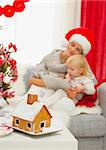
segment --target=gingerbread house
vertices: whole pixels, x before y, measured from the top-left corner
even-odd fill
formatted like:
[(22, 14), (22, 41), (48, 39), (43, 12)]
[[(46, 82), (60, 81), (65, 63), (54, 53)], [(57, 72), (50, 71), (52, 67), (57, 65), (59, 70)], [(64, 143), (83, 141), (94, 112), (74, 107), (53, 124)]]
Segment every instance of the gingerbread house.
[(29, 132), (38, 133), (43, 131), (43, 128), (49, 128), (51, 124), (51, 117), (52, 117), (47, 108), (44, 104), (39, 102), (38, 99), (37, 95), (34, 95), (28, 94), (27, 102), (25, 101), (22, 102), (18, 104), (18, 105), (15, 110), (13, 114), (13, 124), (12, 122), (13, 127), (20, 130), (24, 132), (26, 131)]

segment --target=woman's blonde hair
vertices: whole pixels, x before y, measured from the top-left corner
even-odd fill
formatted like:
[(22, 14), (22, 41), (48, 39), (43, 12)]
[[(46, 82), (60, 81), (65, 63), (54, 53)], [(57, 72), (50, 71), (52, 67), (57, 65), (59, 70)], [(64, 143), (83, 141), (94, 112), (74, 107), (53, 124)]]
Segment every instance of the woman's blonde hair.
[(76, 67), (80, 69), (83, 69), (83, 71), (82, 75), (87, 76), (88, 76), (88, 66), (87, 62), (85, 58), (86, 57), (80, 54), (75, 54), (77, 55), (73, 55), (68, 58), (66, 62), (67, 67), (68, 66), (72, 66)]

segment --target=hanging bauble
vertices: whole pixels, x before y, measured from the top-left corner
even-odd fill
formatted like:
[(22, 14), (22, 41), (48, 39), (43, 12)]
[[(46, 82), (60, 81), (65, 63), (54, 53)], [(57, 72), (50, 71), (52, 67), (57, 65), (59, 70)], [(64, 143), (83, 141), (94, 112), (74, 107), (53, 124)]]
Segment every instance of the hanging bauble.
[(25, 5), (24, 2), (16, 1), (14, 1), (13, 6), (16, 12), (21, 12), (25, 9)]
[(18, 13), (24, 11), (25, 7), (25, 3), (31, 1), (29, 0), (14, 0), (13, 4), (12, 5), (8, 5), (8, 4), (4, 6), (5, 7), (0, 6), (0, 16), (4, 14), (4, 16), (9, 17), (11, 17), (16, 13), (14, 12)]
[(5, 5), (3, 9), (3, 14), (7, 17), (12, 17), (13, 16), (15, 12), (14, 7), (9, 5)]

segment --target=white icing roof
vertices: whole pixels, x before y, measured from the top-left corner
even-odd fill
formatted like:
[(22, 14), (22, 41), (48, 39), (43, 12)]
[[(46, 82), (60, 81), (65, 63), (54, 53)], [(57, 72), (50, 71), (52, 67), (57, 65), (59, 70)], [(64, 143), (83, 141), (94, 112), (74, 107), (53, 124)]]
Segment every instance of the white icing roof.
[(35, 102), (31, 105), (26, 103), (24, 100), (23, 102), (19, 103), (17, 107), (16, 106), (14, 113), (13, 111), (13, 116), (26, 120), (33, 121), (35, 117), (40, 111), (41, 109), (44, 105), (43, 103)]

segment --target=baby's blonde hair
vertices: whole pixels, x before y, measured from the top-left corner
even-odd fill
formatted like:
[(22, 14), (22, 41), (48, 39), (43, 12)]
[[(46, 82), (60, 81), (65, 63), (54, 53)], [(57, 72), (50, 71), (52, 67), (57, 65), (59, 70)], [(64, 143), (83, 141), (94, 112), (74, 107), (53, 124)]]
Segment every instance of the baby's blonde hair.
[(67, 67), (68, 66), (71, 66), (76, 67), (80, 69), (84, 69), (83, 73), (82, 74), (82, 75), (87, 76), (88, 76), (88, 65), (84, 56), (80, 54), (75, 54), (77, 55), (73, 55), (68, 58), (66, 62)]

